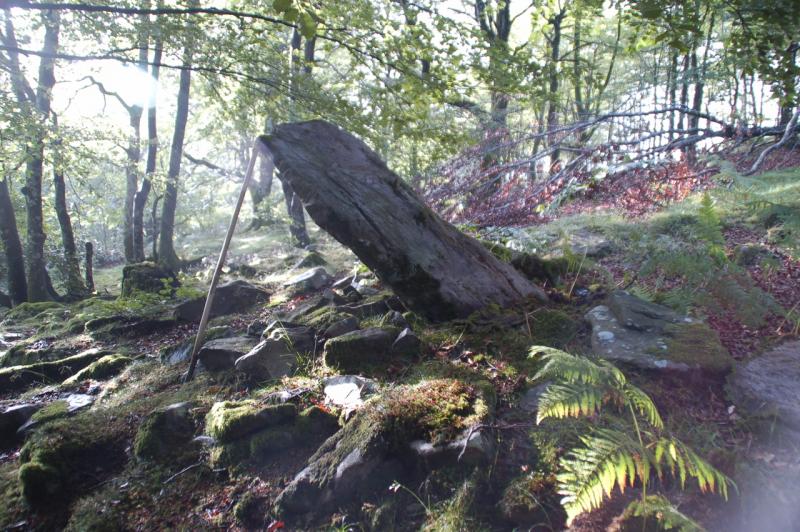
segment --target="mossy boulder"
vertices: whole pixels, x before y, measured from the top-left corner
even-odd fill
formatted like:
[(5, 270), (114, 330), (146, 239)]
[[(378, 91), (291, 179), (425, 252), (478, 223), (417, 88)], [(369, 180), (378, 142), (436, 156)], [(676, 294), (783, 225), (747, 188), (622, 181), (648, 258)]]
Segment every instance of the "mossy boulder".
[(206, 416), (206, 433), (214, 438), (219, 442), (230, 442), (271, 426), (278, 425), (292, 420), (297, 414), (297, 408), (294, 404), (262, 405), (252, 400), (244, 401), (228, 401), (215, 403)]
[(25, 302), (20, 304), (8, 311), (5, 315), (4, 319), (11, 321), (21, 321), (36, 317), (44, 312), (58, 310), (63, 310), (65, 307), (60, 303), (49, 301), (44, 302)]
[(151, 460), (164, 460), (175, 456), (185, 451), (194, 433), (194, 423), (190, 415), (190, 404), (185, 402), (171, 405), (151, 412), (140, 425), (135, 438), (133, 448), (135, 456), (140, 459)]
[(641, 299), (623, 291), (610, 296), (608, 305), (600, 305), (589, 311), (586, 316), (592, 327), (592, 348), (596, 356), (615, 362), (625, 364), (647, 370), (662, 370), (682, 372), (698, 371), (713, 374), (724, 374), (732, 368), (732, 359), (715, 332), (707, 325), (694, 318), (679, 315), (670, 309)]
[(83, 490), (97, 483), (98, 475), (116, 470), (125, 462), (125, 438), (123, 432), (114, 429), (120, 425), (104, 415), (83, 414), (72, 418), (54, 421), (43, 426), (32, 434), (20, 453), (19, 479), (22, 493), (28, 503), (35, 506), (52, 505), (67, 501)]
[(336, 432), (339, 428), (336, 416), (316, 406), (312, 406), (303, 411), (289, 422), (269, 427), (246, 436), (217, 446), (211, 450), (210, 459), (213, 467), (237, 467), (245, 463), (263, 464), (276, 453), (291, 448), (318, 444), (322, 440)]
[(303, 324), (319, 331), (323, 331), (336, 323), (348, 318), (353, 317), (349, 314), (341, 311), (331, 306), (325, 306), (316, 309), (301, 317), (299, 321)]
[(357, 330), (328, 340), (325, 344), (324, 359), (327, 366), (341, 370), (347, 373), (357, 373), (370, 365), (383, 363), (389, 358), (392, 345), (397, 335), (397, 329), (381, 328), (371, 328), (362, 330)]
[(7, 367), (25, 365), (29, 365), (37, 363), (57, 360), (65, 358), (75, 354), (76, 349), (65, 341), (50, 337), (32, 337), (17, 344), (10, 348), (2, 358), (0, 365)]
[(180, 284), (175, 273), (167, 268), (152, 262), (143, 262), (128, 265), (123, 268), (123, 274), (121, 292), (121, 296), (126, 297), (134, 296), (136, 292), (157, 293), (165, 291), (171, 295)]
[(132, 338), (142, 336), (173, 327), (176, 323), (175, 317), (163, 314), (157, 309), (151, 309), (152, 314), (147, 316), (143, 315), (137, 315), (121, 314), (96, 318), (87, 321), (84, 326), (84, 331), (94, 339), (112, 341), (122, 337)]
[(69, 414), (69, 403), (65, 400), (57, 400), (46, 405), (31, 416), (30, 420), (37, 424), (42, 424), (53, 420), (67, 417)]
[(486, 421), (490, 415), (486, 401), (479, 387), (453, 379), (438, 379), (411, 385), (400, 386), (381, 397), (367, 402), (344, 427), (326, 441), (309, 460), (308, 464), (282, 492), (275, 503), (279, 514), (310, 519), (343, 504), (385, 490), (393, 480), (403, 479), (411, 472), (419, 469), (419, 455), (412, 450), (411, 443), (420, 439), (440, 445), (448, 443), (464, 430)]
[(102, 357), (105, 353), (99, 349), (91, 349), (60, 360), (44, 362), (21, 366), (16, 366), (0, 369), (0, 393), (22, 390), (36, 383), (43, 383), (60, 382), (67, 376), (76, 373)]
[(72, 385), (89, 379), (100, 380), (109, 378), (116, 375), (122, 371), (126, 366), (132, 362), (132, 358), (119, 354), (110, 354), (102, 357), (64, 381), (63, 385)]

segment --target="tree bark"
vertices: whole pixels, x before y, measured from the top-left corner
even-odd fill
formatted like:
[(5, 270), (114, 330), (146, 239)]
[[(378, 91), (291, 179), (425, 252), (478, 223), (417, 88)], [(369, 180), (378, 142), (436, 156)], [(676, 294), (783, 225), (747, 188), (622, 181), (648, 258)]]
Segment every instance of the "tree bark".
[(158, 147), (157, 120), (157, 94), (160, 71), (160, 64), (163, 52), (163, 42), (159, 36), (155, 43), (153, 63), (151, 74), (154, 87), (148, 103), (147, 121), (148, 133), (147, 156), (144, 176), (140, 189), (134, 197), (132, 225), (134, 257), (136, 262), (145, 261), (144, 242), (144, 212), (150, 191), (152, 187), (152, 180), (156, 170)]
[(411, 188), (389, 169), (376, 153), (360, 140), (327, 122), (317, 121), (279, 125), (272, 134), (262, 138), (271, 153), (283, 180), (288, 181), (315, 222), (358, 256), (384, 283), (392, 288), (408, 307), (436, 321), (465, 316), (492, 303), (506, 306), (533, 296), (544, 302), (547, 296), (509, 265), (499, 261), (477, 241), (465, 235), (443, 220), (421, 201)]
[(93, 246), (92, 242), (87, 241), (85, 244), (85, 281), (86, 287), (89, 293), (95, 293), (95, 287), (93, 277)]
[(23, 252), (17, 227), (15, 215), (6, 178), (0, 181), (0, 235), (2, 239), (8, 270), (8, 287), (10, 300), (14, 306), (27, 301), (27, 285)]
[[(562, 23), (567, 11), (563, 9), (556, 14), (549, 21), (553, 29), (553, 34), (550, 40), (551, 47), (551, 51), (549, 75), (549, 93), (548, 102), (547, 125), (548, 131), (554, 131), (558, 126), (558, 101), (559, 79), (558, 64), (560, 60), (560, 48), (562, 32)], [(560, 166), (560, 151), (556, 147), (551, 154), (551, 173), (557, 172)], [(548, 141), (551, 146), (555, 144), (559, 141), (554, 135), (550, 135)]]
[(26, 231), (27, 235), (26, 248), (28, 301), (45, 301), (54, 297), (50, 280), (46, 268), (46, 258), (44, 252), (45, 237), (42, 208), (42, 183), (47, 120), (50, 114), (52, 91), (55, 81), (54, 70), (58, 44), (60, 21), (58, 13), (54, 11), (43, 11), (42, 16), (45, 32), (39, 68), (36, 92), (34, 91), (21, 68), (17, 50), (19, 49), (10, 11), (5, 10), (5, 33), (2, 37), (3, 44), (8, 47), (6, 66), (10, 76), (12, 89), (20, 106), (31, 111), (32, 120), (29, 137), (25, 139), (25, 150), (26, 161), (25, 184), (22, 190), (26, 205)]
[(80, 262), (76, 247), (72, 225), (66, 202), (66, 190), (63, 171), (58, 161), (58, 154), (56, 154), (53, 172), (54, 182), (54, 206), (59, 223), (61, 233), (65, 264), (65, 278), (66, 298), (70, 300), (76, 300), (84, 298), (87, 292), (80, 271)]
[(192, 61), (193, 45), (190, 41), (186, 46), (184, 53), (184, 67), (180, 73), (175, 125), (172, 143), (162, 210), (158, 256), (158, 262), (174, 271), (180, 268), (180, 261), (174, 248), (174, 228), (178, 194), (178, 179), (180, 171), (186, 127), (188, 118), (191, 78), (191, 72), (190, 68)]

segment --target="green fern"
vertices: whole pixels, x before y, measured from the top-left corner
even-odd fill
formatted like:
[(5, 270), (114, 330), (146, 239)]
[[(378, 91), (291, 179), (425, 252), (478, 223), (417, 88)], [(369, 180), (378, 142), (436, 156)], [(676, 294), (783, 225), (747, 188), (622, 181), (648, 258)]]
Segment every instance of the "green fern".
[(629, 417), (630, 423), (619, 426), (599, 427), (580, 437), (581, 445), (569, 451), (559, 461), (561, 470), (557, 477), (559, 492), (564, 496), (561, 502), (568, 516), (568, 524), (580, 513), (598, 508), (616, 487), (622, 491), (638, 482), (643, 486), (643, 509), (646, 505), (647, 487), (653, 477), (662, 478), (668, 474), (678, 480), (684, 489), (688, 478), (695, 479), (701, 491), (718, 493), (727, 499), (729, 485), (733, 485), (731, 480), (697, 455), (691, 448), (676, 438), (661, 433), (664, 425), (656, 406), (646, 393), (630, 383), (621, 371), (605, 360), (594, 361), (551, 348), (532, 347), (531, 356), (539, 358), (544, 364), (535, 376), (535, 380), (552, 381), (540, 398), (536, 423), (541, 423), (544, 419), (589, 416), (597, 415), (606, 405), (612, 405)]
[(665, 498), (658, 495), (652, 495), (647, 497), (644, 501), (635, 500), (627, 507), (623, 515), (624, 520), (632, 517), (649, 518), (655, 519), (659, 526), (659, 529), (680, 532), (699, 532), (703, 530), (701, 526), (693, 520), (682, 513)]
[(698, 223), (696, 228), (697, 236), (711, 247), (722, 248), (724, 251), (725, 239), (722, 230), (722, 226), (720, 218), (715, 210), (713, 201), (707, 192), (702, 195), (700, 210), (698, 212)]

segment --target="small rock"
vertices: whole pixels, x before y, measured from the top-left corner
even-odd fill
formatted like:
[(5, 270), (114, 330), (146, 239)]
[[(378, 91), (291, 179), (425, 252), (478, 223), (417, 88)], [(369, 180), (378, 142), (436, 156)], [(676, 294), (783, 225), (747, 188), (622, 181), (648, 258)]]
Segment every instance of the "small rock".
[[(210, 317), (216, 317), (243, 312), (256, 304), (266, 302), (269, 298), (269, 293), (246, 281), (240, 280), (235, 280), (230, 282), (219, 285), (216, 289), (211, 310)], [(200, 321), (207, 297), (203, 296), (181, 303), (176, 306), (174, 313), (176, 319), (187, 321)]]
[(422, 342), (410, 328), (404, 328), (392, 344), (391, 350), (392, 354), (403, 356), (414, 356), (419, 355), (422, 346)]
[(295, 327), (282, 327), (273, 329), (270, 334), (269, 339), (279, 340), (283, 342), (288, 350), (295, 353), (301, 353), (312, 352), (316, 345), (314, 330), (309, 327), (303, 326)]
[(330, 367), (336, 367), (346, 372), (357, 372), (366, 364), (380, 362), (386, 359), (390, 352), (395, 336), (385, 329), (377, 328), (371, 328), (351, 332), (328, 340), (325, 344), (324, 361)]
[(359, 322), (357, 318), (350, 316), (334, 323), (325, 329), (322, 336), (329, 339), (340, 336), (342, 335), (359, 329)]
[(532, 387), (527, 390), (520, 399), (519, 406), (522, 410), (535, 414), (538, 410), (539, 397), (542, 395), (549, 385), (549, 383), (543, 383)]
[(319, 252), (311, 250), (293, 266), (291, 270), (304, 269), (311, 268), (321, 266), (326, 266), (328, 263), (322, 256)]
[(324, 267), (320, 266), (302, 273), (290, 279), (284, 283), (284, 287), (289, 289), (292, 294), (298, 295), (307, 293), (321, 288), (330, 283), (331, 277)]
[(410, 328), (409, 324), (401, 313), (395, 310), (391, 310), (385, 314), (381, 321), (381, 326), (393, 326), (399, 329), (403, 329)]
[(288, 348), (285, 342), (281, 340), (268, 338), (262, 341), (246, 354), (235, 360), (235, 369), (242, 372), (254, 380), (278, 379), (291, 374), (296, 364), (297, 354)]
[(142, 459), (166, 459), (184, 450), (186, 445), (192, 438), (194, 431), (194, 424), (190, 416), (191, 403), (182, 402), (170, 405), (162, 409), (158, 409), (150, 413), (140, 426), (135, 437), (133, 446), (135, 457)]
[(6, 449), (19, 441), (17, 432), (19, 428), (25, 424), (31, 417), (35, 413), (43, 407), (44, 403), (26, 403), (11, 406), (0, 412), (0, 449)]
[(198, 358), (206, 369), (213, 372), (233, 369), (237, 359), (251, 351), (256, 344), (256, 340), (249, 337), (234, 337), (230, 338), (223, 338), (210, 341), (203, 345), (198, 354)]
[(342, 375), (323, 379), (322, 384), (327, 403), (335, 405), (342, 408), (347, 411), (360, 407), (363, 403), (365, 398), (377, 392), (378, 388), (377, 384), (373, 380), (353, 375)]
[(253, 320), (248, 326), (246, 331), (248, 336), (259, 337), (262, 335), (268, 324), (261, 320)]
[(346, 288), (351, 287), (355, 279), (355, 276), (351, 275), (338, 280), (333, 283), (332, 286), (333, 289), (341, 290), (345, 291)]

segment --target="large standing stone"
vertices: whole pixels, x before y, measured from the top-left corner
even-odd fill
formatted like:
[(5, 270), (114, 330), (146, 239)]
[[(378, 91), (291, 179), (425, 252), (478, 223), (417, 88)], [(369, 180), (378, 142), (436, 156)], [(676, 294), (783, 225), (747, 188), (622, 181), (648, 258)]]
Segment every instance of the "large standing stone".
[(621, 291), (610, 295), (608, 305), (599, 305), (585, 315), (592, 327), (592, 348), (595, 355), (613, 362), (620, 362), (644, 369), (683, 371), (700, 370), (711, 373), (726, 373), (732, 367), (732, 360), (726, 349), (722, 346), (716, 333), (705, 324), (688, 317), (681, 317), (669, 308), (653, 304)]
[(546, 295), (510, 266), (499, 261), (477, 241), (463, 234), (432, 211), (398, 175), (391, 171), (375, 152), (360, 140), (327, 122), (317, 121), (279, 125), (272, 135), (262, 137), (283, 177), (289, 182), (314, 221), (357, 255), (384, 283), (392, 288), (409, 307), (433, 320), (443, 320), (465, 316), (491, 303), (510, 305), (531, 296), (546, 300)]

